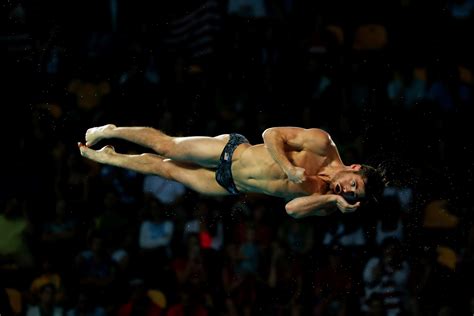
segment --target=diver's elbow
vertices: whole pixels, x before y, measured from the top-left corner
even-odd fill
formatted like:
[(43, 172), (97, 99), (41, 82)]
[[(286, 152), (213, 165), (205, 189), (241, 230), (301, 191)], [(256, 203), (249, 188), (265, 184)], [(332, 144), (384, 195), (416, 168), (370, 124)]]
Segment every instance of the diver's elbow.
[(302, 212), (297, 209), (296, 209), (292, 203), (287, 203), (285, 207), (286, 213), (290, 216), (295, 219), (299, 219), (299, 218), (303, 217), (301, 213)]
[(275, 129), (273, 128), (268, 128), (264, 130), (262, 134), (262, 138), (264, 139), (272, 136), (273, 133), (274, 135)]

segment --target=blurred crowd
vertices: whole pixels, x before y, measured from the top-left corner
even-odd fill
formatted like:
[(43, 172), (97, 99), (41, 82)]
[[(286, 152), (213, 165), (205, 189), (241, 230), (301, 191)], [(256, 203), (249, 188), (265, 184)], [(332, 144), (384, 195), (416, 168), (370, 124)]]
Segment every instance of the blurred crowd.
[[(401, 0), (356, 2), (276, 0), (181, 1), (153, 4), (142, 1), (49, 1), (11, 0), (1, 5), (0, 45), (7, 53), (1, 60), (4, 89), (1, 119), (3, 169), (0, 184), (0, 315), (95, 315), (312, 315), (317, 316), (388, 315), (474, 315), (474, 228), (472, 198), (474, 160), (468, 111), (473, 104), (473, 51), (469, 42), (469, 29), (473, 29), (474, 0), (427, 1)], [(98, 164), (80, 157), (77, 147), (88, 128), (108, 123), (124, 126), (152, 126), (174, 136), (215, 135), (233, 132), (243, 133), (252, 143), (262, 143), (261, 133), (270, 126), (321, 127), (331, 134), (345, 163), (368, 163), (385, 169), (390, 182), (379, 204), (350, 214), (296, 220), (286, 215), (283, 200), (254, 194), (219, 198), (202, 196), (173, 181)], [(149, 150), (118, 140), (108, 141), (120, 153), (140, 153)]]

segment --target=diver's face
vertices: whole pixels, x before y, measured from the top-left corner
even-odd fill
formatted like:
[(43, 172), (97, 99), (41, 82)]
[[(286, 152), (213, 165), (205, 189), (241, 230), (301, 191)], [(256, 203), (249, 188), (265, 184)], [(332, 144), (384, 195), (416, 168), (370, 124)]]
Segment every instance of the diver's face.
[(363, 180), (362, 176), (358, 174), (354, 171), (341, 171), (333, 177), (330, 186), (331, 190), (336, 194), (343, 196), (348, 202), (355, 202), (365, 197), (365, 183)]

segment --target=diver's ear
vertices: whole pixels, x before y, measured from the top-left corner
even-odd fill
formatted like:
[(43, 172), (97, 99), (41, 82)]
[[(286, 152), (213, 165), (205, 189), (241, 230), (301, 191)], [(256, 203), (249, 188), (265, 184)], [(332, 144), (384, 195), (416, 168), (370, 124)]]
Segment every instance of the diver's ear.
[(358, 171), (360, 170), (362, 166), (359, 164), (354, 164), (350, 165), (350, 168), (354, 171)]

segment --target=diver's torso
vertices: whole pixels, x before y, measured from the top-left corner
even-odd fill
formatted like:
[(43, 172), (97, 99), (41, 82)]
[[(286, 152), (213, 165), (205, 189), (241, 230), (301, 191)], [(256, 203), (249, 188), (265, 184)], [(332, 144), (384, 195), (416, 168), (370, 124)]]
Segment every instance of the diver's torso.
[(291, 182), (278, 164), (273, 159), (263, 144), (256, 145), (242, 144), (237, 147), (234, 153), (232, 166), (233, 180), (240, 192), (252, 192), (261, 193), (284, 198), (292, 198), (317, 193), (325, 194), (328, 189), (327, 183), (318, 177), (318, 172), (329, 163), (328, 158), (304, 151), (288, 151), (287, 156), (291, 163), (298, 167), (305, 168), (307, 180), (305, 182), (298, 184)]

